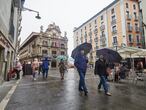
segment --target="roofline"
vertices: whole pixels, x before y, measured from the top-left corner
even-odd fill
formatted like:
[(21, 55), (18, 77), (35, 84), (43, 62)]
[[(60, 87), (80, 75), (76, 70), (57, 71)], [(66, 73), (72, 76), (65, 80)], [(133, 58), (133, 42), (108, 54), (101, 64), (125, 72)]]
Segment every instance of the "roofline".
[(36, 32), (32, 32), (24, 41), (20, 46), (20, 48), (24, 46), (30, 39), (31, 38), (35, 35), (39, 35), (40, 34)]
[(73, 32), (77, 31), (79, 29), (83, 26), (94, 18), (101, 14), (101, 13), (109, 8), (121, 0), (115, 0), (107, 6), (95, 15), (85, 22), (81, 25), (75, 29), (74, 30)]

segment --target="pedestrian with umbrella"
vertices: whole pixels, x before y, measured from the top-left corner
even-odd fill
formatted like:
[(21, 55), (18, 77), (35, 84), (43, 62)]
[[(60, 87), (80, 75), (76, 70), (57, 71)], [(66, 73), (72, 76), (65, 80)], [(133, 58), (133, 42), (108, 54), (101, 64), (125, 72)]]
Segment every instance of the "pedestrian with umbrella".
[(107, 82), (107, 74), (108, 76), (106, 69), (107, 71), (107, 67), (106, 60), (105, 60), (103, 55), (100, 55), (99, 58), (100, 59), (96, 61), (95, 64), (94, 74), (97, 75), (99, 75), (100, 81), (100, 83), (98, 85), (98, 91), (101, 91), (101, 86), (103, 86), (104, 90), (106, 95), (111, 96), (111, 94), (109, 92), (109, 87), (107, 86), (109, 86)]
[(79, 91), (80, 92), (84, 92), (84, 93), (86, 97), (88, 92), (87, 89), (85, 82), (85, 78), (87, 67), (88, 60), (86, 56), (90, 51), (92, 49), (92, 45), (89, 43), (85, 43), (83, 44), (82, 44), (77, 47), (72, 51), (72, 55), (71, 55), (75, 60), (74, 64), (77, 69), (77, 70), (79, 74), (80, 79), (79, 82), (79, 89), (78, 87)]

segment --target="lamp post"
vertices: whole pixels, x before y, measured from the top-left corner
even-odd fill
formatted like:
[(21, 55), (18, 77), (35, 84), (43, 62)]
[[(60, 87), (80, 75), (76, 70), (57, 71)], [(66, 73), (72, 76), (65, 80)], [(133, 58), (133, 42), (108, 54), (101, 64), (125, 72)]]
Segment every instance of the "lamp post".
[(35, 18), (40, 19), (41, 19), (41, 18), (38, 11), (33, 10), (28, 8), (23, 7), (22, 10), (23, 11), (28, 11), (33, 12), (38, 14), (35, 16)]
[(119, 42), (113, 42), (113, 47), (116, 47), (116, 51), (117, 51), (118, 43)]

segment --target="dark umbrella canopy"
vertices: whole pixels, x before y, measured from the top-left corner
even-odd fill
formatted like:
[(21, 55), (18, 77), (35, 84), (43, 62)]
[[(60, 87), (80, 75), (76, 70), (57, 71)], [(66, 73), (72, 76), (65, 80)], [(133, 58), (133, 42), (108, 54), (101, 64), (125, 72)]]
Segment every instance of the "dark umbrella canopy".
[(101, 49), (100, 49), (96, 51), (97, 56), (103, 55), (105, 59), (109, 62), (116, 63), (120, 62), (122, 59), (122, 58), (118, 52), (111, 49), (105, 48)]
[(85, 55), (87, 55), (90, 51), (92, 48), (92, 47), (91, 43), (84, 43), (80, 45), (75, 48), (72, 52), (71, 57), (73, 58), (77, 57), (75, 56), (79, 54), (81, 50), (84, 50), (85, 51)]

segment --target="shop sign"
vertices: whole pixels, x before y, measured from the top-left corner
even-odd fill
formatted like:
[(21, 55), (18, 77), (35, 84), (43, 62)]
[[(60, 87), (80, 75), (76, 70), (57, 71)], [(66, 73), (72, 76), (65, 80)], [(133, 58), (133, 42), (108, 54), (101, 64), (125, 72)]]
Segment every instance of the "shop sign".
[(6, 40), (0, 33), (0, 42), (2, 42), (8, 49), (10, 47), (8, 41), (6, 41)]

